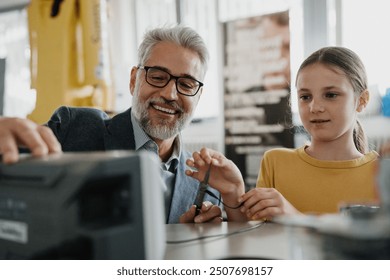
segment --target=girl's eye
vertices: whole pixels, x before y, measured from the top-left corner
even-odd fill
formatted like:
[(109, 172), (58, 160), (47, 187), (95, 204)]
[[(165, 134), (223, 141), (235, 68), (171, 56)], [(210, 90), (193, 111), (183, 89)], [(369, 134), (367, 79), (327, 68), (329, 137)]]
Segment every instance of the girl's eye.
[(300, 100), (305, 101), (310, 99), (310, 96), (308, 95), (300, 95), (299, 98)]
[(328, 98), (333, 99), (337, 97), (339, 95), (336, 93), (329, 92), (325, 94), (326, 98)]

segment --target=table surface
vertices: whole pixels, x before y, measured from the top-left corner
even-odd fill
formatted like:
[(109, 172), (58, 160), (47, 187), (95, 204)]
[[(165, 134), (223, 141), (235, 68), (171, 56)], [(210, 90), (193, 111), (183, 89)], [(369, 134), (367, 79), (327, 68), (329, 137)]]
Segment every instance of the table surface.
[(170, 224), (166, 226), (167, 234), (167, 243), (165, 259), (181, 259), (185, 260), (192, 259), (283, 259), (323, 259), (324, 257), (319, 236), (310, 229), (302, 227), (288, 226), (275, 223), (263, 222), (252, 222), (243, 223), (225, 222), (218, 224), (209, 223), (205, 224)]

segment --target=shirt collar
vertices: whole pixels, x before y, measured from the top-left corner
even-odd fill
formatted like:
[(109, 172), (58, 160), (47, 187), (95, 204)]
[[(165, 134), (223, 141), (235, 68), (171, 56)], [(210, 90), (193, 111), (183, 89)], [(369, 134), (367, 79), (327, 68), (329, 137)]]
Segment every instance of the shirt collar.
[[(141, 150), (146, 150), (154, 152), (158, 155), (158, 147), (156, 143), (147, 135), (131, 112), (131, 121), (133, 126), (134, 132), (135, 147), (136, 151)], [(173, 144), (174, 146), (172, 154), (168, 160), (161, 165), (164, 170), (168, 170), (172, 171), (176, 169), (178, 165), (181, 152), (181, 135), (179, 134), (175, 139)]]
[(144, 147), (149, 141), (153, 141), (154, 142), (144, 131), (140, 126), (138, 121), (137, 121), (133, 115), (133, 111), (131, 114), (131, 120), (133, 127), (134, 133), (135, 147), (136, 151), (137, 151)]

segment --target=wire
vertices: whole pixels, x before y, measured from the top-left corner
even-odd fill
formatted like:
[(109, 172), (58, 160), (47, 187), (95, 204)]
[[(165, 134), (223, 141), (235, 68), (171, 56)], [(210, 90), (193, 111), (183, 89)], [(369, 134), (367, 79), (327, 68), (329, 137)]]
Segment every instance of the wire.
[(245, 232), (258, 228), (266, 223), (262, 221), (262, 222), (257, 223), (254, 225), (249, 227), (245, 227), (240, 229), (239, 230), (228, 233), (226, 233), (211, 235), (200, 236), (195, 238), (180, 240), (170, 240), (166, 241), (167, 244), (178, 244), (190, 242), (194, 241), (198, 241), (207, 239), (212, 238), (219, 238), (217, 237), (224, 238), (233, 235)]
[(222, 203), (221, 197), (217, 197), (215, 194), (208, 190), (205, 191), (205, 192), (214, 198), (218, 199), (218, 203), (220, 203), (226, 207), (232, 209), (237, 209), (241, 207), (242, 205), (243, 207), (244, 202), (241, 202), (239, 205), (235, 206), (230, 206), (226, 204), (223, 201)]

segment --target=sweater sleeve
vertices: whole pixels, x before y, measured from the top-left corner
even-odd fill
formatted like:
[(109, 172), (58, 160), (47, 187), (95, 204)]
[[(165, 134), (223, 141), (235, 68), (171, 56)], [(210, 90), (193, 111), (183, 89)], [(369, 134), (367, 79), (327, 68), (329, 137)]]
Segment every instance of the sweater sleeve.
[(98, 109), (90, 108), (75, 108), (63, 106), (55, 111), (46, 125), (51, 129), (61, 144), (63, 151), (75, 151), (102, 150), (104, 132), (106, 128), (105, 121), (109, 119), (108, 115)]

